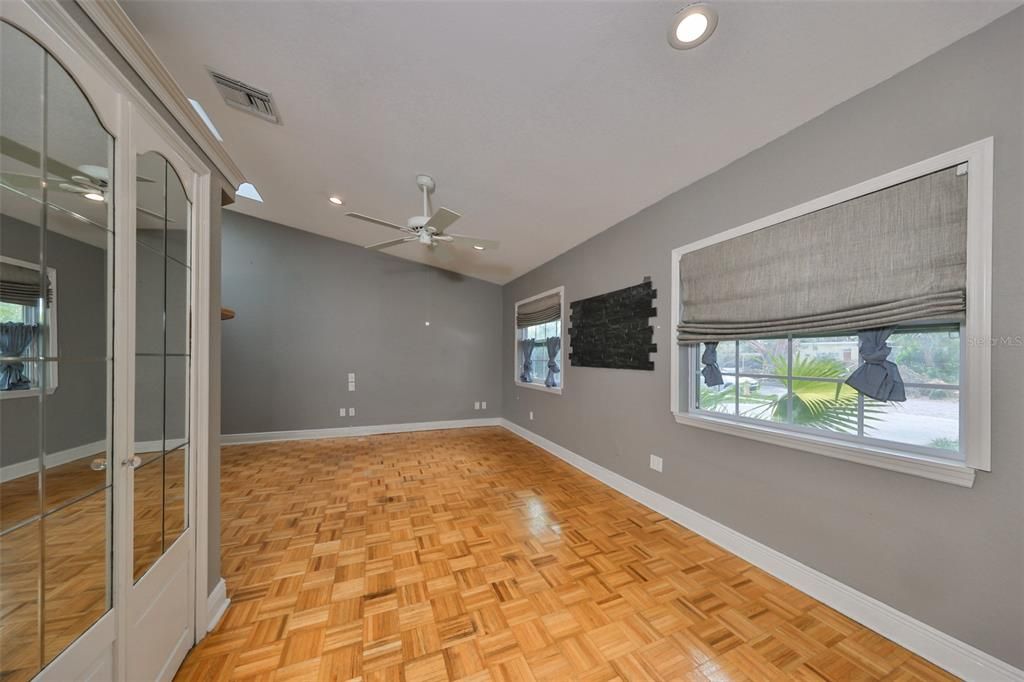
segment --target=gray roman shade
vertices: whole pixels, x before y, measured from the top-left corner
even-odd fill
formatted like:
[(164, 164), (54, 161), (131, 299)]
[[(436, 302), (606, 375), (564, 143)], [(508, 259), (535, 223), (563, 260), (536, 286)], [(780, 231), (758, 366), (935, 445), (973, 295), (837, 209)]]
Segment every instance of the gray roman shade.
[(864, 330), (912, 320), (964, 320), (966, 304), (967, 176), (949, 168), (682, 255), (680, 266), (682, 306), (678, 335), (679, 344), (782, 335), (792, 332), (817, 333)]
[[(39, 301), (41, 286), (39, 270), (25, 267), (5, 262), (0, 262), (0, 302), (34, 307), (38, 305)], [(52, 290), (48, 282), (47, 293), (47, 303), (52, 302)]]
[(561, 315), (561, 296), (556, 293), (537, 299), (519, 304), (516, 311), (516, 321), (517, 329), (559, 320)]

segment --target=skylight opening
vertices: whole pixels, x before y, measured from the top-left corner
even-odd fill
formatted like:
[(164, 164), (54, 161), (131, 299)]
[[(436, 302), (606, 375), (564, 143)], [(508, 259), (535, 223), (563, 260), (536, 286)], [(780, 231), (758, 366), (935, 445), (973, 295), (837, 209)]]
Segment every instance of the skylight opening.
[(223, 142), (223, 138), (203, 107), (197, 100), (189, 98), (189, 101), (196, 112), (200, 117), (213, 135), (218, 141)]
[(262, 197), (256, 188), (252, 183), (247, 182), (240, 184), (236, 191), (236, 196), (244, 197), (248, 199), (262, 203), (263, 201)]

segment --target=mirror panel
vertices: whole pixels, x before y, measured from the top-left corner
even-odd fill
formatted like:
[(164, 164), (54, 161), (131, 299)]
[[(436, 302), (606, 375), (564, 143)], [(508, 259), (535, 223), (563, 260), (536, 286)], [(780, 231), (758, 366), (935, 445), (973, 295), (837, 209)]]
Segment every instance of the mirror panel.
[(0, 97), (0, 183), (4, 213), (33, 224), (39, 224), (39, 204), (42, 200), (42, 162), (39, 151), (43, 148), (43, 89), (46, 54), (31, 38), (7, 23), (0, 23), (0, 81), (3, 97)]
[(110, 550), (108, 533), (110, 508), (110, 488), (105, 488), (47, 515), (44, 519), (45, 542), (44, 649), (44, 661), (52, 660), (106, 612), (110, 606), (110, 597), (106, 563)]
[(138, 581), (161, 555), (163, 538), (162, 518), (163, 478), (163, 454), (157, 454), (134, 470), (133, 535), (134, 556), (133, 567), (133, 580)]
[(167, 202), (167, 253), (169, 257), (186, 266), (191, 265), (190, 258), (190, 234), (191, 206), (184, 189), (173, 168), (168, 165)]
[[(138, 581), (187, 527), (188, 417), (190, 302), (188, 257), (191, 208), (174, 168), (154, 151), (138, 156), (139, 176), (136, 181), (138, 195), (154, 197), (153, 210), (140, 211), (137, 253), (136, 452), (142, 464), (134, 471), (134, 578)], [(156, 209), (155, 196), (163, 199), (163, 213)], [(154, 234), (164, 238), (158, 249)], [(162, 185), (149, 181), (161, 177)]]
[(39, 580), (42, 571), (41, 530), (41, 520), (37, 518), (29, 523), (0, 534), (0, 613), (2, 617), (0, 624), (0, 678), (30, 680), (41, 667), (41, 602), (39, 596)]
[(100, 123), (86, 97), (60, 64), (18, 29), (0, 21), (0, 297), (0, 465), (16, 474), (0, 483), (0, 678), (29, 678), (92, 625), (109, 608), (111, 527), (109, 446), (111, 427), (112, 314), (113, 260), (111, 174), (114, 141)]
[(173, 543), (184, 531), (187, 526), (186, 495), (186, 447), (167, 453), (164, 457), (164, 549), (169, 548)]

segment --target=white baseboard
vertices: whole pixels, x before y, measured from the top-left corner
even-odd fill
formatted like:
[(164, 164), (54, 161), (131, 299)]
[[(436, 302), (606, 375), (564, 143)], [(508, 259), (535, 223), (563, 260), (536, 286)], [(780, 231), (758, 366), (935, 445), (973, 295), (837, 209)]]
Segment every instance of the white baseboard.
[(479, 418), (441, 421), (358, 426), (303, 430), (264, 432), (233, 434), (222, 434), (221, 445), (260, 443), (278, 441), (320, 439), (408, 432), (464, 428), (501, 425), (503, 420), (499, 418)]
[(231, 601), (227, 595), (225, 579), (221, 578), (212, 592), (208, 595), (207, 612), (210, 618), (207, 628), (207, 632), (214, 630), (226, 611)]
[(736, 531), (652, 490), (646, 488), (506, 419), (501, 419), (501, 425), (587, 474), (708, 539), (754, 565), (961, 678), (980, 682), (1024, 680), (1024, 672), (974, 647), (940, 631)]

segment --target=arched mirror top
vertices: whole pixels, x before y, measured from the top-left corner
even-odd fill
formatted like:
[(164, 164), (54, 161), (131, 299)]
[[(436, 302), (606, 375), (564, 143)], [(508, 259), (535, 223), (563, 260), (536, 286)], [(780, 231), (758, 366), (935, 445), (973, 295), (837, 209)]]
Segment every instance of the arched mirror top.
[(0, 24), (0, 78), (3, 82), (5, 95), (0, 103), (0, 181), (5, 205), (4, 213), (34, 223), (39, 203), (45, 203), (51, 209), (50, 229), (75, 234), (88, 230), (87, 225), (112, 231), (113, 184), (112, 179), (114, 138), (84, 89), (59, 59), (33, 36), (5, 19)]
[(190, 165), (165, 139), (161, 134), (154, 130), (145, 117), (139, 116), (133, 126), (133, 143), (141, 166), (137, 169), (138, 175), (143, 175), (142, 160), (155, 155), (159, 157), (169, 165), (169, 179), (175, 182), (188, 201), (192, 202), (192, 186), (197, 174)]
[(191, 204), (185, 186), (170, 159), (156, 151), (148, 151), (137, 156), (136, 167), (136, 234), (139, 242), (156, 251), (163, 252), (186, 266), (190, 263), (189, 250), (191, 231)]

